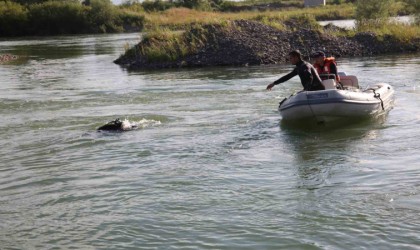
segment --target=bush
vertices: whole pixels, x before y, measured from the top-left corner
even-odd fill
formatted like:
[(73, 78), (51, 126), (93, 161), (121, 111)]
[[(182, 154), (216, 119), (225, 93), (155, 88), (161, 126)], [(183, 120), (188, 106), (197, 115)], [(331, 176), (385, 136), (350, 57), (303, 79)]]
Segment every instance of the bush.
[(13, 1), (22, 5), (29, 5), (43, 3), (49, 1), (47, 0), (13, 0)]
[(212, 9), (210, 2), (207, 0), (179, 0), (179, 6), (188, 8), (193, 9), (205, 11), (209, 10), (213, 10)]
[(160, 62), (175, 61), (185, 57), (196, 52), (205, 45), (208, 35), (209, 35), (207, 29), (200, 25), (194, 25), (188, 28), (185, 32), (174, 32), (167, 29), (159, 29), (148, 32), (141, 43), (133, 48), (127, 51), (124, 57), (142, 56), (149, 62)]
[(404, 1), (407, 7), (406, 7), (407, 9), (410, 13), (414, 13), (415, 21), (417, 25), (420, 25), (420, 1), (418, 0), (406, 0)]
[[(84, 33), (94, 33), (117, 32), (126, 30), (133, 31), (137, 31), (142, 29), (145, 21), (144, 15), (123, 7), (120, 8), (115, 6), (108, 0), (87, 0), (82, 4), (77, 0), (52, 0), (26, 6), (7, 0), (0, 0), (0, 36), (37, 35), (79, 34)], [(30, 1), (20, 1), (24, 3)], [(137, 4), (136, 8), (141, 5)]]
[(175, 6), (173, 3), (165, 1), (158, 0), (152, 1), (147, 0), (142, 3), (142, 8), (143, 6), (144, 10), (149, 12), (156, 11), (162, 11), (175, 7)]
[(145, 19), (144, 15), (139, 14), (139, 13), (125, 10), (120, 12), (120, 19), (122, 22), (125, 31), (126, 30), (139, 30), (143, 29)]
[(73, 34), (86, 32), (87, 28), (86, 7), (76, 2), (51, 1), (40, 4), (34, 4), (29, 7), (29, 18), (32, 30), (28, 31), (32, 34), (50, 35), (57, 34)]
[(144, 9), (141, 3), (136, 2), (132, 2), (129, 1), (125, 2), (121, 5), (120, 4), (121, 9), (130, 11), (135, 12), (144, 12)]
[(118, 10), (111, 2), (110, 0), (90, 0), (88, 4), (89, 4), (89, 9), (87, 17), (90, 26), (93, 32), (97, 33), (118, 32), (123, 31), (122, 25), (122, 21), (120, 18)]
[(355, 12), (356, 25), (359, 27), (369, 25), (367, 26), (372, 26), (379, 27), (385, 24), (392, 13), (392, 7), (394, 3), (394, 0), (358, 0), (356, 4), (356, 14)]
[(0, 1), (0, 36), (13, 36), (20, 35), (24, 34), (24, 28), (27, 24), (28, 17), (27, 13), (28, 13), (27, 9), (20, 4), (8, 1)]

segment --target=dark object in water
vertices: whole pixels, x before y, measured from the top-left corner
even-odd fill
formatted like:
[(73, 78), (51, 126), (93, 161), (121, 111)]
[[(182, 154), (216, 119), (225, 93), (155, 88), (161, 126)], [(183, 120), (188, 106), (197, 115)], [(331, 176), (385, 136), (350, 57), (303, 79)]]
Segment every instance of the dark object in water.
[(132, 125), (127, 121), (126, 123), (117, 118), (116, 120), (108, 122), (108, 123), (98, 128), (97, 130), (100, 131), (104, 130), (105, 131), (124, 131), (131, 130), (138, 127), (136, 126), (138, 125)]
[(97, 129), (98, 130), (117, 131), (121, 131), (123, 130), (122, 126), (122, 122), (118, 117), (116, 120), (108, 122), (108, 123), (102, 126)]
[(98, 128), (98, 131), (103, 131), (101, 130), (108, 131), (112, 131), (119, 132), (131, 130), (135, 129), (139, 126), (137, 124), (133, 124), (126, 120), (125, 121), (121, 121), (120, 118), (118, 118), (113, 121), (111, 121), (104, 125)]

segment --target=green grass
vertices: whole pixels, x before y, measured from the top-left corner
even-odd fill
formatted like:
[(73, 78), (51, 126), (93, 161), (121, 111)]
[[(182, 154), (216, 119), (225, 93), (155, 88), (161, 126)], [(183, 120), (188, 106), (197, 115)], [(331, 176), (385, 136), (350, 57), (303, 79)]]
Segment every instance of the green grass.
[(242, 19), (247, 20), (256, 20), (277, 28), (282, 29), (282, 25), (278, 23), (290, 18), (304, 16), (312, 18), (315, 20), (327, 20), (344, 19), (353, 18), (355, 9), (352, 4), (343, 4), (341, 5), (331, 5), (322, 7), (299, 9), (293, 9), (285, 11), (269, 11), (263, 12), (249, 11), (230, 13), (232, 12), (222, 12), (200, 11), (184, 8), (174, 8), (159, 12), (153, 12), (145, 14), (147, 28), (166, 27), (174, 30), (183, 29), (193, 24), (210, 24), (219, 23), (225, 21), (238, 20)]
[(415, 39), (420, 38), (420, 26), (417, 24), (404, 24), (398, 23), (389, 22), (379, 25), (375, 24), (366, 23), (362, 25), (359, 25), (356, 31), (359, 32), (372, 32), (376, 34), (380, 39), (386, 36), (390, 36), (402, 42), (409, 42)]
[(142, 42), (138, 45), (126, 52), (126, 56), (132, 57), (135, 56), (141, 56), (147, 59), (148, 62), (172, 62), (191, 54), (195, 53), (204, 46), (209, 36), (209, 33), (207, 29), (201, 25), (193, 25), (185, 31), (175, 31), (165, 28), (160, 28), (147, 32)]

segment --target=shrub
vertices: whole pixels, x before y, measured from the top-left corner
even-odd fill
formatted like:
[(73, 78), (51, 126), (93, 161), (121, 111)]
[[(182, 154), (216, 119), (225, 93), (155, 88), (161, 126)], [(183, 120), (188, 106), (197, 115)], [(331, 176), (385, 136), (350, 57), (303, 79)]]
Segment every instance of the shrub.
[(13, 35), (47, 35), (68, 34), (118, 32), (123, 31), (125, 27), (129, 30), (139, 30), (143, 27), (144, 21), (144, 16), (140, 13), (121, 8), (116, 7), (108, 0), (86, 0), (83, 5), (77, 0), (58, 0), (54, 1), (48, 1), (41, 3), (25, 6), (9, 1), (0, 1), (0, 35), (10, 36)]
[(406, 0), (404, 1), (407, 7), (406, 8), (410, 13), (414, 13), (415, 21), (417, 25), (420, 25), (420, 1), (418, 0)]
[(0, 36), (11, 36), (22, 35), (24, 32), (24, 27), (26, 27), (28, 18), (27, 14), (28, 12), (26, 8), (19, 4), (9, 1), (0, 1)]
[(89, 8), (88, 14), (87, 16), (89, 24), (93, 32), (97, 33), (118, 32), (123, 31), (122, 24), (117, 7), (112, 4), (110, 0), (89, 0), (88, 6)]
[(392, 7), (394, 3), (394, 0), (358, 0), (356, 4), (356, 12), (355, 16), (357, 28), (361, 27), (372, 26), (379, 27), (383, 25), (387, 22), (389, 17), (392, 13), (391, 14)]
[(13, 0), (13, 1), (22, 5), (27, 5), (38, 4), (43, 3), (49, 0)]
[(131, 56), (135, 55), (137, 57), (140, 55), (149, 62), (160, 62), (175, 61), (185, 57), (196, 52), (205, 45), (208, 35), (209, 35), (207, 29), (200, 25), (195, 25), (189, 28), (184, 32), (176, 32), (165, 29), (158, 29), (148, 32), (144, 37), (143, 41), (138, 45), (126, 52), (125, 56)]
[(212, 10), (212, 8), (210, 2), (207, 0), (179, 0), (179, 6), (188, 8), (193, 9), (205, 11)]
[(145, 36), (140, 49), (141, 54), (150, 62), (156, 62), (173, 61), (186, 54), (189, 48), (185, 46), (184, 35), (165, 29), (161, 29), (148, 32)]
[(133, 2), (127, 1), (128, 2), (124, 2), (121, 6), (120, 4), (121, 9), (130, 11), (135, 12), (144, 12), (144, 9), (141, 3), (137, 2)]
[(86, 10), (87, 8), (76, 2), (50, 1), (40, 4), (34, 4), (29, 7), (29, 17), (31, 25), (31, 29), (29, 32), (33, 34), (42, 34), (46, 35), (57, 34), (72, 34), (85, 32), (87, 27)]
[(120, 12), (120, 18), (123, 24), (124, 30), (132, 30), (130, 29), (140, 30), (142, 29), (144, 25), (145, 19), (144, 15), (138, 14), (140, 13), (124, 10)]
[(157, 0), (152, 1), (148, 0), (147, 0), (142, 3), (142, 8), (143, 6), (144, 10), (149, 12), (156, 11), (162, 11), (166, 10), (175, 6), (173, 3), (165, 1)]

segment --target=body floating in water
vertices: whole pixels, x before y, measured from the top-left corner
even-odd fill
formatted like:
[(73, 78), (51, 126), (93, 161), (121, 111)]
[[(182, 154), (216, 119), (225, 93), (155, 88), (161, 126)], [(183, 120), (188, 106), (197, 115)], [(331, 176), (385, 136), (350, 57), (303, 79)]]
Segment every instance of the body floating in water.
[(102, 126), (97, 129), (99, 131), (113, 131), (118, 132), (131, 130), (136, 128), (138, 127), (135, 123), (134, 125), (130, 123), (130, 122), (126, 120), (122, 121), (118, 118), (116, 120), (108, 122), (108, 123)]

